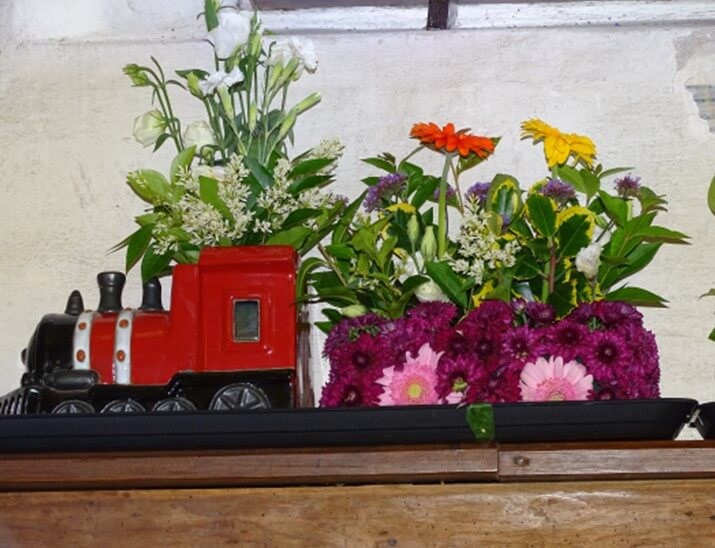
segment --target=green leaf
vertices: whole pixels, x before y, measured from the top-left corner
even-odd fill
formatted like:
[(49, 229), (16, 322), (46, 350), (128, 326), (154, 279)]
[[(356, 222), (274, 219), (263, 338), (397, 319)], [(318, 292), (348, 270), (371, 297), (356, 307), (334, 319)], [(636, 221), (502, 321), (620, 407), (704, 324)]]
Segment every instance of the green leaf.
[(569, 284), (557, 283), (555, 286), (553, 291), (548, 295), (547, 302), (554, 307), (555, 310), (558, 317), (562, 317), (568, 314), (572, 310), (574, 306), (572, 302), (572, 289)]
[(152, 224), (140, 227), (137, 231), (130, 235), (127, 241), (127, 247), (125, 265), (125, 271), (129, 272), (134, 265), (138, 262), (147, 249), (151, 240), (154, 227)]
[(396, 169), (395, 163), (381, 157), (371, 157), (367, 158), (362, 158), (361, 161), (390, 173), (394, 173)]
[(518, 280), (527, 280), (535, 277), (541, 275), (541, 270), (539, 265), (531, 253), (527, 251), (519, 255), (514, 266), (513, 273), (514, 278)]
[(269, 171), (257, 160), (250, 156), (245, 156), (243, 160), (259, 184), (265, 189), (273, 185), (273, 178)]
[(149, 203), (156, 203), (164, 201), (173, 201), (171, 188), (167, 180), (160, 172), (154, 170), (146, 169), (137, 171), (130, 173), (127, 177), (127, 182), (133, 191), (143, 200)]
[(317, 216), (323, 211), (320, 209), (306, 208), (302, 208), (294, 211), (289, 214), (281, 226), (282, 229), (286, 229), (296, 225), (302, 225), (307, 220)]
[(666, 300), (658, 295), (644, 289), (636, 287), (624, 287), (608, 293), (604, 298), (609, 301), (622, 301), (637, 306), (647, 306), (665, 308)]
[(276, 233), (268, 239), (266, 243), (269, 245), (291, 245), (295, 248), (299, 248), (307, 237), (312, 234), (312, 230), (303, 226), (296, 226), (289, 229)]
[(325, 266), (327, 264), (322, 259), (315, 257), (312, 257), (302, 260), (296, 276), (296, 286), (298, 299), (302, 297), (306, 294), (307, 278), (312, 271), (319, 267)]
[(711, 332), (708, 338), (711, 341), (715, 341), (715, 327)]
[(608, 170), (602, 171), (599, 175), (601, 179), (617, 174), (629, 171), (631, 171), (635, 168), (631, 167), (620, 167), (618, 168), (613, 168)]
[(562, 166), (558, 166), (555, 171), (558, 178), (572, 185), (575, 189), (575, 190), (584, 194), (588, 194), (588, 187), (583, 178), (582, 172), (570, 166), (564, 165)]
[(539, 233), (548, 238), (553, 236), (556, 232), (556, 213), (553, 208), (551, 200), (544, 196), (533, 193), (526, 201), (527, 214), (533, 225)]
[(331, 256), (338, 259), (343, 260), (350, 260), (356, 258), (356, 254), (354, 250), (349, 245), (345, 244), (332, 244), (325, 246), (325, 251)]
[(621, 227), (625, 226), (628, 220), (628, 210), (627, 201), (619, 197), (612, 196), (604, 191), (600, 191), (598, 195), (607, 213), (617, 226)]
[(587, 197), (587, 201), (591, 199), (595, 195), (599, 192), (601, 183), (600, 179), (589, 170), (588, 169), (584, 169), (580, 171), (585, 191)]
[(445, 293), (451, 300), (463, 309), (466, 309), (468, 305), (468, 295), (463, 291), (464, 279), (457, 275), (446, 262), (427, 262), (425, 266), (426, 272), (432, 279)]
[(712, 213), (715, 214), (715, 175), (710, 184), (708, 191), (708, 195), (707, 202), (708, 200), (708, 205)]
[(411, 200), (411, 205), (412, 205), (419, 210), (425, 202), (433, 197), (437, 188), (438, 188), (440, 182), (439, 178), (432, 176), (419, 177), (421, 180), (421, 184), (419, 184), (415, 193)]
[(187, 148), (180, 152), (172, 161), (170, 169), (170, 176), (171, 182), (175, 182), (178, 178), (180, 169), (185, 169), (190, 166), (195, 154), (196, 146), (194, 145)]
[(292, 184), (288, 190), (294, 196), (311, 188), (324, 186), (324, 185), (332, 180), (332, 175), (313, 175), (305, 178)]
[(217, 5), (220, 5), (220, 2), (216, 2), (216, 0), (205, 0), (204, 5), (204, 15), (206, 23), (207, 31), (211, 32), (210, 31), (219, 26), (217, 10)]
[(141, 267), (142, 282), (147, 282), (151, 277), (159, 276), (166, 270), (172, 258), (172, 253), (170, 252), (163, 255), (155, 255), (153, 247), (149, 246), (143, 256)]
[(699, 298), (707, 297), (711, 297), (715, 296), (715, 288), (711, 288), (709, 291), (701, 295), (700, 296)]
[(563, 222), (559, 228), (556, 234), (559, 243), (558, 248), (558, 253), (561, 258), (574, 256), (583, 248), (589, 245), (590, 241), (589, 232), (591, 225), (589, 217), (585, 215), (578, 214), (574, 214)]
[[(637, 247), (623, 259), (624, 266), (612, 269), (601, 282), (601, 286), (604, 290), (632, 275), (641, 270), (651, 262), (655, 255), (662, 245), (659, 241), (652, 243), (643, 243)], [(616, 259), (614, 263), (619, 262)]]
[(648, 226), (637, 229), (633, 235), (642, 237), (647, 240), (652, 241), (657, 241), (671, 243), (687, 244), (688, 236), (680, 232), (669, 229), (659, 226)]
[(366, 194), (364, 191), (360, 196), (345, 208), (332, 234), (331, 239), (332, 243), (340, 243), (348, 232), (350, 226), (357, 211), (361, 205)]
[(466, 419), (470, 429), (474, 435), (477, 441), (489, 442), (494, 440), (495, 436), (495, 425), (493, 409), (491, 404), (485, 403), (468, 405), (466, 415)]
[(218, 191), (218, 181), (209, 177), (199, 176), (199, 195), (202, 201), (212, 206), (226, 219), (234, 221), (233, 216), (228, 207), (220, 197)]
[(157, 139), (152, 150), (155, 152), (161, 147), (168, 138), (170, 138), (170, 134), (164, 133), (157, 138)]
[(304, 161), (297, 164), (290, 172), (288, 176), (291, 179), (301, 176), (316, 173), (333, 163), (336, 160), (329, 158), (317, 158)]

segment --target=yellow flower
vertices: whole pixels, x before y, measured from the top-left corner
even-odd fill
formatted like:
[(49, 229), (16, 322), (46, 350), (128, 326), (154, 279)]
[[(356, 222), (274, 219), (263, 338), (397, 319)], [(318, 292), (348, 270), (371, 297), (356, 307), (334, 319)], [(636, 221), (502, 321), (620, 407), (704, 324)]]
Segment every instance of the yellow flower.
[(393, 212), (399, 210), (404, 212), (408, 214), (413, 214), (417, 211), (413, 205), (406, 202), (399, 202), (391, 205), (386, 208), (388, 211)]
[(543, 141), (545, 155), (549, 168), (564, 164), (570, 156), (591, 168), (596, 155), (596, 147), (589, 137), (573, 134), (566, 134), (538, 119), (531, 119), (522, 123), (522, 139), (532, 138), (534, 143)]

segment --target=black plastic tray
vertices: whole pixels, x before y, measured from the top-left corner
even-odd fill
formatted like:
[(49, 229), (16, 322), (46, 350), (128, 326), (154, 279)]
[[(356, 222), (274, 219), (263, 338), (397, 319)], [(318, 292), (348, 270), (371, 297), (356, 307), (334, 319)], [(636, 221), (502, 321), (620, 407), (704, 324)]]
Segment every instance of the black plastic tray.
[[(201, 412), (172, 414), (80, 415), (29, 415), (0, 417), (0, 452), (65, 452), (210, 449), (408, 444), (461, 443), (476, 440), (466, 422), (466, 407), (444, 406), (414, 406), (410, 407), (299, 409), (241, 412)], [(658, 399), (652, 400), (494, 404), (495, 441), (504, 442), (626, 440), (671, 439), (678, 434), (697, 406), (693, 399)]]
[(697, 411), (696, 417), (693, 423), (701, 435), (705, 439), (715, 439), (715, 402), (712, 402), (700, 405)]

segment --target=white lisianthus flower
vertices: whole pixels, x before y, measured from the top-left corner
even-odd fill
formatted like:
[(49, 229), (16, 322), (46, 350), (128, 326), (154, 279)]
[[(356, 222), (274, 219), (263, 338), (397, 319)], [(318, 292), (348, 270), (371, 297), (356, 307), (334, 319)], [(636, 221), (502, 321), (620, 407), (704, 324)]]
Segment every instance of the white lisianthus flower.
[(415, 296), (421, 303), (437, 301), (442, 302), (449, 302), (450, 300), (440, 287), (432, 279), (418, 286), (415, 292)]
[(202, 147), (215, 144), (215, 138), (212, 130), (206, 121), (195, 121), (188, 125), (183, 134), (184, 143), (187, 148), (193, 145), (196, 145), (196, 153), (199, 154), (202, 148)]
[(602, 249), (602, 244), (595, 242), (579, 250), (575, 259), (575, 265), (577, 270), (585, 275), (590, 280), (596, 278), (600, 264), (600, 256)]
[(154, 109), (143, 114), (135, 119), (133, 134), (136, 140), (145, 147), (153, 145), (164, 132), (166, 128), (166, 122), (162, 113), (158, 110)]
[(199, 87), (204, 95), (209, 95), (215, 92), (219, 87), (224, 86), (228, 88), (244, 80), (244, 75), (239, 67), (235, 67), (231, 72), (227, 73), (223, 71), (217, 71), (207, 77), (199, 83)]
[(314, 43), (310, 40), (306, 39), (290, 38), (289, 40), (276, 42), (272, 46), (270, 55), (267, 61), (268, 65), (273, 66), (279, 64), (285, 66), (294, 58), (298, 60), (298, 66), (297, 73), (300, 74), (304, 68), (308, 73), (314, 73), (319, 65)]
[(272, 44), (270, 51), (270, 55), (266, 61), (269, 66), (281, 65), (285, 66), (293, 57), (293, 50), (288, 41), (279, 41)]
[(209, 36), (214, 46), (216, 56), (220, 59), (225, 59), (231, 56), (238, 47), (247, 42), (250, 32), (251, 27), (250, 16), (245, 13), (225, 10), (218, 13), (219, 25), (210, 32)]
[(311, 40), (292, 38), (290, 41), (290, 46), (293, 52), (294, 57), (298, 58), (302, 67), (310, 73), (314, 73), (317, 69), (318, 65), (318, 59), (314, 44)]

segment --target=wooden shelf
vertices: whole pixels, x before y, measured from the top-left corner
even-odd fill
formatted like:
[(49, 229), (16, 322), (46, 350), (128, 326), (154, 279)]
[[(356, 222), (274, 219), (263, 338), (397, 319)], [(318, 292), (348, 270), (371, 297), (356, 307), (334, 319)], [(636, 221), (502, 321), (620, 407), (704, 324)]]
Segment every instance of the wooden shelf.
[(12, 455), (0, 455), (0, 546), (77, 545), (224, 545), (294, 546), (555, 545), (630, 545), (707, 546), (715, 536), (715, 441), (669, 442), (534, 444), (488, 444), (198, 452)]

